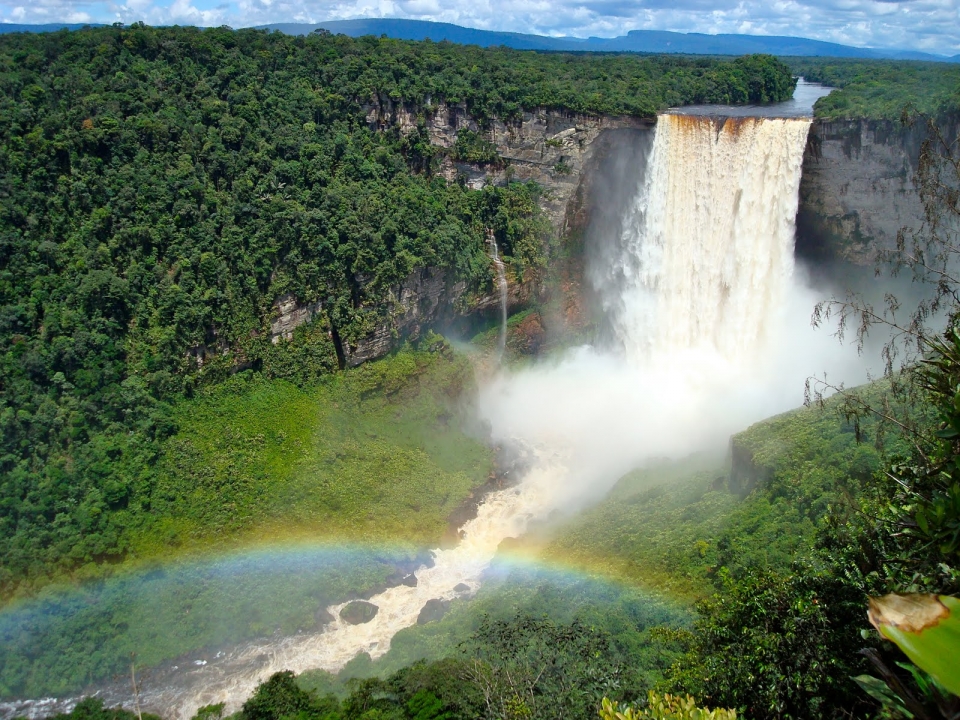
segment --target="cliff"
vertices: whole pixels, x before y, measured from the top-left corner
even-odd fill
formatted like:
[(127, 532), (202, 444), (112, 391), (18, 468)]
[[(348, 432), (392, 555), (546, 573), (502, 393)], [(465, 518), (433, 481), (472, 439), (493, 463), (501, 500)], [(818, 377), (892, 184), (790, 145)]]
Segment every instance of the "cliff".
[[(897, 121), (860, 119), (850, 120), (815, 121), (810, 131), (803, 167), (797, 223), (798, 252), (814, 259), (841, 259), (860, 264), (871, 264), (876, 249), (894, 248), (900, 229), (919, 230), (923, 223), (923, 210), (914, 181), (921, 144), (926, 137), (926, 129), (921, 124), (906, 128)], [(956, 135), (956, 121), (947, 121), (948, 136)]]
[[(445, 155), (437, 171), (450, 182), (461, 181), (475, 188), (516, 180), (534, 180), (545, 190), (540, 204), (557, 237), (568, 241), (584, 233), (592, 210), (615, 204), (616, 189), (595, 187), (601, 165), (625, 150), (623, 143), (636, 143), (623, 132), (651, 130), (653, 121), (627, 117), (594, 117), (548, 110), (526, 113), (517, 124), (493, 120), (485, 128), (461, 106), (437, 105), (428, 113), (385, 99), (365, 107), (368, 126), (376, 130), (398, 129), (405, 134), (423, 123), (434, 146), (452, 148), (462, 130), (478, 132), (495, 145), (505, 164), (488, 166), (459, 162)], [(815, 261), (840, 259), (863, 265), (871, 264), (876, 248), (893, 248), (901, 228), (920, 229), (924, 214), (914, 182), (918, 154), (925, 135), (923, 127), (905, 128), (896, 121), (865, 120), (815, 121), (810, 131), (804, 159), (797, 220), (797, 252)], [(417, 338), (427, 326), (444, 327), (474, 315), (494, 312), (500, 300), (496, 292), (478, 294), (449, 274), (434, 268), (418, 268), (388, 294), (384, 315), (368, 335), (342, 347), (342, 360), (351, 367), (386, 354), (404, 338)], [(271, 336), (274, 343), (289, 337), (295, 327), (311, 319), (320, 308), (301, 305), (287, 295), (275, 302)], [(550, 294), (544, 275), (529, 271), (521, 278), (508, 269), (508, 304), (512, 312)], [(581, 278), (566, 277), (556, 292), (563, 294), (572, 286), (580, 296)], [(580, 308), (559, 315), (582, 315)]]
[(533, 180), (546, 190), (541, 206), (557, 234), (562, 237), (578, 226), (578, 217), (582, 222), (582, 182), (589, 179), (589, 173), (584, 173), (595, 156), (597, 141), (606, 131), (625, 128), (652, 129), (654, 121), (631, 117), (590, 116), (543, 109), (524, 113), (520, 122), (508, 124), (494, 118), (485, 129), (460, 106), (439, 105), (428, 116), (400, 104), (385, 101), (367, 106), (367, 121), (370, 128), (383, 130), (397, 125), (401, 132), (409, 132), (422, 120), (426, 125), (432, 144), (446, 148), (452, 148), (460, 131), (482, 132), (497, 148), (506, 165), (498, 170), (444, 159), (439, 172), (451, 182), (462, 176), (471, 187), (478, 188), (511, 180)]

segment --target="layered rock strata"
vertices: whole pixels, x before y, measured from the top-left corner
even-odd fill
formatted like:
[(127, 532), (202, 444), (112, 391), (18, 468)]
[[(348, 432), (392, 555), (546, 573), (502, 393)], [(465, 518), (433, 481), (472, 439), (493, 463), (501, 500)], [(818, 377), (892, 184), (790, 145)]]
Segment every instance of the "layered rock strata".
[[(925, 126), (921, 124), (905, 127), (898, 121), (858, 119), (854, 120), (815, 121), (809, 135), (800, 189), (800, 205), (797, 219), (798, 250), (814, 259), (840, 259), (859, 264), (872, 264), (876, 249), (894, 249), (901, 229), (908, 235), (923, 229), (924, 211), (914, 182), (921, 145), (927, 135)], [(947, 141), (957, 137), (956, 118), (942, 123)]]

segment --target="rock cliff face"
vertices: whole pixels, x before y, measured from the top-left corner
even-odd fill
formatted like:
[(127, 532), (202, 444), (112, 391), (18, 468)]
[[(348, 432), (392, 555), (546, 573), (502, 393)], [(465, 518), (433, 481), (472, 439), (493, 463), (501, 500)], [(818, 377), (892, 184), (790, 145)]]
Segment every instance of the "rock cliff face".
[(271, 324), (271, 340), (274, 345), (283, 340), (288, 340), (292, 338), (294, 329), (303, 324), (311, 321), (316, 314), (322, 307), (321, 303), (305, 304), (299, 304), (293, 295), (289, 294), (283, 296), (274, 302), (274, 318)]
[[(610, 132), (626, 129), (650, 130), (654, 122), (628, 117), (591, 117), (546, 110), (524, 114), (521, 121), (509, 124), (494, 120), (485, 130), (461, 107), (442, 104), (427, 113), (387, 101), (366, 106), (367, 121), (372, 130), (396, 127), (407, 133), (423, 122), (429, 132), (431, 143), (440, 147), (452, 147), (461, 131), (483, 132), (507, 162), (503, 168), (484, 167), (443, 159), (439, 172), (451, 183), (460, 177), (473, 188), (515, 180), (533, 180), (545, 189), (540, 203), (557, 236), (563, 238), (582, 230), (586, 222), (586, 200), (590, 195), (591, 171), (611, 145), (603, 140)], [(427, 326), (448, 324), (460, 316), (496, 310), (500, 301), (498, 293), (470, 294), (466, 285), (436, 268), (419, 268), (390, 292), (384, 317), (366, 337), (342, 343), (344, 362), (351, 367), (386, 354), (404, 338), (416, 339)], [(297, 304), (297, 299), (286, 296), (275, 301), (271, 335), (273, 343), (289, 338), (296, 327), (311, 320), (320, 307)], [(522, 307), (545, 292), (544, 278), (532, 271), (519, 278), (508, 270), (508, 306), (512, 309)]]
[(651, 129), (655, 121), (629, 117), (597, 117), (546, 110), (524, 113), (520, 122), (510, 124), (495, 119), (486, 130), (460, 106), (439, 105), (429, 114), (387, 101), (367, 106), (367, 121), (372, 130), (398, 126), (401, 132), (408, 132), (424, 121), (433, 145), (452, 148), (460, 131), (483, 132), (486, 138), (495, 144), (499, 153), (508, 163), (504, 169), (493, 170), (445, 159), (439, 171), (451, 182), (461, 175), (471, 187), (480, 188), (487, 184), (504, 182), (510, 179), (535, 181), (546, 190), (541, 206), (556, 231), (561, 237), (576, 229), (578, 212), (583, 209), (577, 201), (584, 189), (581, 185), (594, 158), (598, 139), (608, 130), (628, 128)]
[[(797, 223), (798, 251), (815, 259), (841, 259), (869, 265), (876, 249), (894, 248), (900, 228), (919, 230), (923, 223), (923, 211), (914, 182), (917, 159), (926, 132), (922, 125), (904, 129), (899, 122), (861, 119), (844, 121), (815, 121), (810, 131), (803, 167)], [(952, 122), (947, 128), (948, 136), (956, 135), (956, 125)]]
[(424, 325), (447, 319), (452, 312), (456, 302), (465, 292), (465, 283), (455, 282), (449, 274), (429, 268), (421, 268), (413, 271), (402, 284), (392, 289), (388, 300), (389, 310), (385, 320), (377, 325), (371, 333), (356, 343), (344, 342), (343, 353), (347, 365), (352, 367), (387, 354), (401, 337), (418, 337)]

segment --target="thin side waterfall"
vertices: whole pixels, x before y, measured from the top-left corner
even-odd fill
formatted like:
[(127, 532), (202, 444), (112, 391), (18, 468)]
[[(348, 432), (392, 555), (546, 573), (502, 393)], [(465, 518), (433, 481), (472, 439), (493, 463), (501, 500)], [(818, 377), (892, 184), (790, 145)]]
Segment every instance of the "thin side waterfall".
[(497, 273), (497, 283), (500, 296), (501, 324), (498, 339), (498, 360), (502, 359), (505, 349), (507, 329), (507, 318), (508, 286), (505, 274), (505, 267), (503, 262), (500, 257), (498, 245), (495, 238), (492, 230), (488, 230), (487, 235), (487, 239), (491, 249), (491, 257)]
[[(414, 624), (428, 600), (461, 598), (477, 590), (502, 541), (525, 533), (530, 523), (601, 497), (623, 474), (656, 457), (679, 457), (712, 444), (723, 447), (732, 432), (786, 407), (770, 407), (769, 395), (784, 379), (759, 380), (770, 347), (778, 345), (778, 323), (793, 273), (793, 229), (802, 157), (810, 120), (765, 118), (730, 119), (661, 115), (646, 166), (620, 236), (602, 239), (617, 246), (598, 276), (597, 288), (623, 353), (581, 347), (549, 364), (495, 375), (479, 392), (478, 413), (490, 425), (492, 440), (528, 449), (531, 468), (516, 486), (490, 494), (479, 507), (476, 518), (463, 524), (458, 547), (434, 551), (434, 565), (416, 570), (417, 586), (399, 585), (368, 599), (379, 611), (369, 623), (350, 626), (338, 617), (342, 604), (328, 608), (334, 620), (317, 633), (266, 639), (237, 647), (206, 666), (186, 669), (165, 688), (144, 688), (142, 707), (186, 720), (202, 705), (225, 701), (227, 713), (233, 713), (261, 682), (279, 670), (338, 669), (362, 651), (376, 658), (386, 653), (396, 632)], [(500, 353), (505, 343), (507, 291), (505, 272), (493, 234), (487, 233), (501, 299)], [(764, 405), (741, 402), (744, 391), (764, 399)]]

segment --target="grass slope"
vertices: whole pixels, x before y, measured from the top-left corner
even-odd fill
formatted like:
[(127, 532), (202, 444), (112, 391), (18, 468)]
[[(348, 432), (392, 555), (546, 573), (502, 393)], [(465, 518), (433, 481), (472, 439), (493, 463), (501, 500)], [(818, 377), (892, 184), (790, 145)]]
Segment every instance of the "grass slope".
[(140, 499), (140, 505), (149, 504), (153, 517), (131, 532), (131, 549), (138, 558), (167, 554), (170, 549), (241, 544), (245, 542), (297, 538), (405, 542), (411, 545), (437, 545), (445, 533), (448, 517), (492, 471), (492, 452), (479, 440), (465, 435), (459, 406), (461, 394), (473, 386), (472, 369), (463, 357), (455, 357), (441, 341), (434, 352), (408, 350), (317, 384), (305, 386), (253, 376), (237, 378), (178, 408), (179, 432), (167, 442), (159, 462), (159, 477), (152, 497)]
[[(655, 465), (626, 475), (602, 503), (553, 531), (539, 551), (545, 559), (591, 569), (689, 601), (713, 592), (720, 577), (753, 568), (783, 569), (813, 544), (818, 526), (825, 522), (832, 509), (849, 504), (869, 483), (881, 464), (881, 455), (870, 442), (858, 443), (852, 426), (838, 415), (839, 399), (828, 400), (825, 408), (802, 408), (761, 422), (731, 438), (732, 468), (729, 459), (698, 455), (682, 461)], [(866, 396), (876, 398), (885, 386), (868, 387)], [(864, 429), (868, 438), (873, 426), (868, 421)]]

